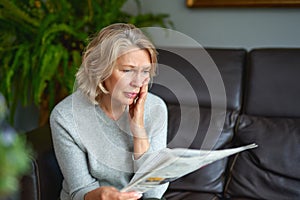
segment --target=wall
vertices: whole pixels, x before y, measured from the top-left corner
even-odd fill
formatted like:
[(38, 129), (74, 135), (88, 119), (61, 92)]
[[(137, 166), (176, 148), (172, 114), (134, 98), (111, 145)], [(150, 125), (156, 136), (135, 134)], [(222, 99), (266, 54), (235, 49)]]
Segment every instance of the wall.
[[(168, 13), (175, 26), (176, 30), (194, 39), (203, 46), (212, 47), (232, 47), (250, 49), (257, 47), (300, 47), (300, 8), (192, 8), (187, 8), (184, 0), (141, 0), (142, 4), (142, 9), (144, 12), (163, 13)], [(190, 46), (187, 44), (170, 39), (157, 39), (159, 44), (172, 46), (176, 45), (183, 46)], [(134, 12), (134, 7), (129, 3), (126, 8), (129, 12)]]

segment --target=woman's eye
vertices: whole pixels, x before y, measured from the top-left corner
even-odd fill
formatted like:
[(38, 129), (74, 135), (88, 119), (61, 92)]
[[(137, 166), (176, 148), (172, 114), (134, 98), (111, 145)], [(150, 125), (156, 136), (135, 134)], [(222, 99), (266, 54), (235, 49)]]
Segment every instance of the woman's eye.
[(133, 71), (128, 69), (123, 69), (122, 71), (126, 73), (129, 72)]

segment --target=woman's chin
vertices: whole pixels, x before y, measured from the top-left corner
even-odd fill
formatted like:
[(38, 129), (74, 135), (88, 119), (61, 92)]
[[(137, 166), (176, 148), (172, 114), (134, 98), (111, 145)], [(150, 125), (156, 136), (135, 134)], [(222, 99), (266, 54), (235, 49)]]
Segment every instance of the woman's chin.
[(128, 99), (130, 98), (126, 99), (126, 101), (123, 101), (123, 105), (128, 106), (134, 103), (134, 99)]

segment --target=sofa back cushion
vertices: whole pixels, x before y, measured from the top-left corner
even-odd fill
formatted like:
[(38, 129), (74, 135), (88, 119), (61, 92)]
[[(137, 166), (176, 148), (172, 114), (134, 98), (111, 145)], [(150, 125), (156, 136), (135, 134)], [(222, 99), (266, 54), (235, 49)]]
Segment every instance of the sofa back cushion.
[(300, 49), (256, 49), (251, 52), (249, 57), (250, 63), (248, 70), (248, 79), (246, 83), (245, 104), (243, 110), (243, 115), (239, 118), (234, 139), (234, 144), (238, 146), (255, 142), (258, 144), (258, 148), (241, 153), (235, 156), (231, 165), (229, 178), (225, 190), (225, 196), (232, 198), (267, 199), (277, 200), (288, 199), (300, 199), (300, 173), (299, 169), (300, 163), (300, 88), (299, 80), (300, 70)]
[[(152, 92), (162, 97), (167, 104), (169, 113), (168, 142), (168, 147), (173, 148), (179, 147), (197, 149), (205, 148), (216, 149), (223, 149), (231, 140), (236, 120), (241, 107), (241, 91), (246, 52), (245, 50), (229, 49), (210, 49), (180, 48), (174, 49), (170, 48), (169, 51), (165, 49), (158, 49), (159, 53), (159, 67), (158, 74), (151, 89)], [(169, 187), (167, 197), (171, 196), (179, 191), (185, 191), (206, 192), (221, 193), (223, 190), (224, 173), (228, 159), (223, 159), (172, 182)], [(205, 77), (205, 72), (215, 67), (218, 71), (226, 94), (222, 94), (218, 89), (213, 90), (208, 86), (207, 79), (208, 78), (217, 84), (218, 74)], [(170, 74), (172, 70), (181, 75), (188, 82), (191, 87), (185, 87), (181, 80)], [(227, 109), (222, 109), (220, 99), (225, 98)], [(199, 58), (196, 67), (193, 58)], [(169, 72), (162, 69), (169, 66)], [(213, 106), (212, 98), (217, 98)], [(171, 83), (170, 87), (165, 83)], [(222, 120), (226, 121), (222, 125)], [(212, 136), (216, 133), (217, 137)], [(200, 71), (197, 67), (201, 67)], [(194, 92), (195, 96), (191, 96)]]
[[(194, 120), (195, 107), (191, 106), (182, 106), (180, 108), (186, 110), (182, 113), (178, 112), (179, 108), (177, 105), (168, 105), (169, 115), (169, 121), (168, 144), (169, 147), (179, 147), (195, 149), (201, 149), (206, 136), (213, 132), (220, 130), (217, 124), (209, 127), (210, 119), (210, 109), (204, 108), (200, 108), (200, 118), (196, 123)], [(222, 193), (224, 185), (224, 174), (227, 163), (227, 159), (222, 159), (204, 167), (170, 183), (169, 190), (176, 191), (190, 191), (201, 192)], [(221, 149), (225, 148), (231, 140), (233, 135), (233, 131), (238, 114), (237, 112), (219, 112), (213, 124), (218, 123), (218, 119), (225, 117), (225, 121), (222, 132), (219, 136), (213, 148), (216, 149)], [(176, 126), (180, 124), (180, 127)]]
[(299, 105), (300, 99), (300, 49), (254, 49), (249, 54), (249, 67), (247, 70), (247, 85), (245, 99), (244, 113), (251, 115), (287, 117), (300, 117), (300, 106), (295, 105)]
[[(218, 101), (218, 99), (226, 99), (226, 105), (229, 110), (239, 110), (241, 106), (242, 88), (242, 82), (246, 59), (246, 50), (242, 49), (220, 49), (186, 48), (175, 48), (170, 47), (166, 48), (158, 48), (158, 74), (154, 79), (154, 83), (151, 89), (151, 91), (159, 95), (168, 103), (178, 103), (178, 99), (182, 105), (192, 105), (204, 107), (210, 107), (212, 104), (212, 98), (216, 98), (216, 106), (221, 106)], [(218, 88), (222, 83), (225, 90), (225, 97), (220, 88)], [(197, 102), (193, 98), (195, 94), (197, 98)], [(163, 86), (165, 90), (161, 90)]]

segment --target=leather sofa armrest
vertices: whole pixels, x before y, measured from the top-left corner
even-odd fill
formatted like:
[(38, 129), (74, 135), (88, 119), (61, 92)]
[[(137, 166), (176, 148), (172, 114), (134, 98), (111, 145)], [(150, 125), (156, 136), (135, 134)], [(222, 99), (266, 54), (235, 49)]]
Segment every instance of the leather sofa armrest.
[(32, 146), (34, 152), (34, 156), (32, 159), (32, 168), (31, 173), (22, 178), (21, 185), (21, 200), (35, 199), (40, 200), (38, 199), (49, 200), (58, 199), (62, 185), (62, 180), (63, 178), (56, 159), (52, 143), (51, 132), (49, 124), (26, 133), (27, 138), (27, 142)]

